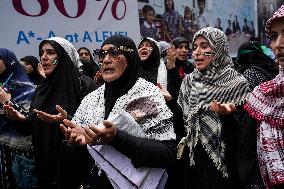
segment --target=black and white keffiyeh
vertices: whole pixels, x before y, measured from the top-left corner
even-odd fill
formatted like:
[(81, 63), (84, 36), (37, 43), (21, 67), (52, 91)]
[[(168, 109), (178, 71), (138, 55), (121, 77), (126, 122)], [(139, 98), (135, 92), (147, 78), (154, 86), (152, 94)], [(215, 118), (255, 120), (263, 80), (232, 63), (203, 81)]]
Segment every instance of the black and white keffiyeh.
[(193, 150), (199, 139), (201, 142), (203, 147), (214, 163), (218, 170), (222, 172), (223, 178), (228, 176), (225, 160), (225, 143), (221, 140), (222, 127), (219, 116), (218, 114), (210, 110), (210, 104), (212, 100), (216, 100), (222, 103), (233, 103), (237, 105), (241, 104), (244, 102), (246, 95), (249, 91), (249, 87), (245, 78), (233, 69), (233, 64), (228, 52), (229, 52), (227, 39), (225, 34), (221, 30), (214, 28), (208, 27), (200, 30), (194, 35), (193, 43), (198, 36), (202, 36), (207, 39), (214, 53), (214, 59), (206, 69), (201, 71), (196, 69), (183, 80), (180, 90), (178, 101), (184, 113), (185, 126), (188, 134), (180, 142), (179, 147), (186, 145), (189, 145), (189, 156), (191, 165), (194, 165), (194, 157)]
[[(172, 118), (172, 114), (167, 106), (163, 97), (159, 90), (156, 86), (149, 82), (141, 78), (139, 78), (134, 85), (128, 92), (117, 99), (109, 115), (111, 117), (121, 112), (121, 110), (125, 110), (127, 112), (131, 115), (136, 111), (143, 113), (141, 117), (135, 119), (145, 133), (147, 138), (159, 140), (170, 140), (175, 139), (175, 135), (173, 127)], [(74, 116), (72, 121), (81, 126), (96, 125), (100, 124), (104, 120), (105, 114), (105, 97), (104, 99), (105, 84), (100, 87), (100, 88), (86, 96), (81, 103)]]

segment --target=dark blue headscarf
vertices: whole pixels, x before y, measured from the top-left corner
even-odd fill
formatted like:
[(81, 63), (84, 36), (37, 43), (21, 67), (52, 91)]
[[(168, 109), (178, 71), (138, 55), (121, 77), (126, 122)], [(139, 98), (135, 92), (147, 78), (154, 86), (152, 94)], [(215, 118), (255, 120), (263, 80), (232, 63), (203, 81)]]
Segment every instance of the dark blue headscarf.
[[(4, 48), (0, 48), (0, 59), (2, 59), (4, 63), (6, 68), (0, 75), (0, 80), (1, 86), (6, 92), (11, 94), (11, 101), (15, 102), (19, 105), (25, 110), (28, 110), (33, 96), (34, 95), (35, 87), (29, 79), (23, 68), (19, 63), (14, 53), (9, 50)], [(19, 125), (13, 125), (17, 123), (8, 120), (3, 114), (0, 114), (0, 142), (14, 148), (25, 149), (25, 150), (29, 149), (30, 143), (31, 143), (29, 138), (25, 139), (22, 135), (15, 130)]]
[(28, 77), (23, 68), (19, 63), (15, 55), (12, 51), (9, 50), (4, 48), (0, 48), (0, 59), (2, 59), (4, 63), (6, 68), (3, 73), (0, 74), (0, 82), (3, 89), (7, 92), (11, 94), (12, 99), (16, 102), (21, 104), (23, 102), (22, 101), (30, 103), (32, 97), (34, 92), (35, 87)]

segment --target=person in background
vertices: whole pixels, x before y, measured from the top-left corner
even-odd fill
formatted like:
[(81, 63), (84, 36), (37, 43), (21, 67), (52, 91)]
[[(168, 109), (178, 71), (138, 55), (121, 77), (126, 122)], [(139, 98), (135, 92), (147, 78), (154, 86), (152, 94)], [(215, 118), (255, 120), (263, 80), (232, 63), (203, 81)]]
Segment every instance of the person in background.
[(238, 180), (237, 168), (235, 164), (236, 155), (237, 133), (237, 120), (232, 114), (221, 117), (218, 113), (211, 111), (211, 104), (214, 100), (242, 105), (249, 90), (248, 84), (245, 78), (233, 69), (233, 63), (229, 53), (229, 48), (227, 38), (224, 32), (216, 28), (208, 27), (200, 30), (196, 33), (193, 39), (193, 57), (195, 66), (195, 70), (190, 74), (186, 76), (181, 85), (178, 101), (183, 111), (183, 115), (185, 123), (185, 128), (187, 132), (187, 136), (182, 139), (178, 146), (178, 158), (186, 158), (186, 163), (184, 167), (185, 181), (185, 188), (200, 189), (215, 189), (240, 188)]
[(92, 80), (87, 77), (82, 77), (79, 72), (79, 68), (83, 65), (79, 60), (79, 56), (74, 46), (68, 41), (59, 37), (53, 37), (41, 42), (39, 46), (39, 53), (40, 59), (46, 78), (37, 86), (30, 108), (30, 114), (24, 115), (18, 111), (9, 103), (4, 106), (4, 112), (7, 117), (20, 123), (22, 127), (32, 134), (35, 160), (35, 165), (38, 175), (40, 188), (63, 188), (78, 188), (83, 182), (85, 178), (87, 151), (86, 146), (75, 146), (67, 143), (64, 137), (60, 131), (59, 124), (62, 123), (63, 119), (72, 117), (79, 105), (83, 97), (90, 92), (95, 90), (95, 85)]
[(194, 34), (197, 30), (197, 26), (194, 22), (192, 16), (192, 10), (187, 6), (185, 6), (184, 11), (184, 19), (182, 21), (182, 32), (181, 32), (183, 37), (185, 37), (188, 41), (192, 41), (193, 36)]
[(257, 42), (251, 41), (241, 44), (241, 45), (238, 50), (237, 58), (237, 62), (238, 68), (236, 68), (239, 72), (243, 74), (243, 75), (248, 81), (251, 89), (252, 91), (255, 87), (264, 82), (273, 79), (278, 73), (278, 66), (273, 59), (266, 55), (261, 47), (261, 44)]
[(219, 30), (223, 31), (223, 29), (221, 25), (221, 19), (218, 17), (216, 20), (216, 24), (215, 28), (219, 29)]
[(241, 31), (240, 25), (239, 24), (238, 17), (239, 16), (235, 15), (235, 18), (232, 25), (233, 29), (233, 34), (240, 33)]
[(232, 27), (230, 18), (227, 22), (227, 24), (228, 24), (225, 32), (226, 36), (229, 36), (233, 34), (233, 31), (231, 27)]
[(153, 40), (158, 40), (159, 36), (158, 34), (158, 30), (156, 26), (155, 25), (155, 11), (153, 7), (149, 5), (144, 5), (143, 9), (142, 7), (142, 12), (145, 19), (145, 20), (141, 26), (140, 27), (140, 33), (142, 38), (144, 38), (149, 37), (155, 39)]
[(168, 42), (164, 41), (158, 41), (158, 43), (160, 50), (161, 54), (161, 58), (164, 59), (166, 57), (167, 53), (167, 51), (171, 46)]
[(249, 34), (249, 28), (248, 23), (246, 18), (244, 18), (244, 24), (242, 30), (243, 33), (245, 34)]
[(22, 63), (21, 64), (24, 68), (30, 79), (35, 85), (38, 85), (45, 77), (41, 64), (39, 64), (39, 60), (34, 56), (26, 56), (20, 59)]
[(252, 36), (256, 35), (255, 34), (254, 24), (253, 21), (250, 21), (249, 28), (249, 34)]
[[(90, 50), (86, 47), (80, 47), (78, 50), (78, 52), (80, 59), (84, 59), (90, 62), (92, 67), (94, 68), (91, 69), (92, 71), (89, 70), (88, 73), (91, 78), (92, 78), (93, 80), (96, 75), (96, 73), (100, 71), (100, 67), (99, 65), (94, 59)], [(86, 73), (86, 69), (81, 68), (84, 70), (85, 70), (84, 73), (85, 71)], [(84, 68), (84, 63), (83, 66)]]
[(189, 43), (187, 39), (183, 37), (175, 37), (173, 41), (173, 45), (172, 47), (168, 49), (167, 54), (165, 61), (167, 69), (167, 89), (170, 94), (171, 94), (172, 98), (176, 101), (179, 93), (180, 86), (186, 74), (190, 74), (194, 69), (194, 66), (188, 61)]
[(180, 36), (181, 32), (181, 25), (179, 13), (175, 10), (174, 9), (174, 1), (172, 0), (164, 0), (165, 11), (163, 15), (163, 25), (164, 37), (165, 41), (169, 42), (173, 42), (172, 41), (175, 37)]
[(82, 70), (83, 74), (89, 77), (93, 80), (95, 78), (96, 74), (97, 71), (100, 71), (98, 70), (95, 70), (92, 64), (89, 60), (82, 58), (80, 58), (80, 60), (82, 64), (82, 66), (80, 67)]
[(143, 38), (138, 46), (138, 53), (140, 60), (139, 62), (140, 66), (140, 77), (141, 77), (155, 85), (158, 83), (166, 89), (167, 87), (167, 70), (163, 60), (162, 61), (160, 54), (160, 50), (157, 41), (151, 38)]
[[(87, 144), (92, 145), (110, 145), (130, 159), (135, 168), (141, 167), (168, 168), (174, 164), (176, 153), (176, 145), (171, 112), (166, 105), (164, 98), (157, 87), (153, 84), (139, 77), (138, 52), (135, 44), (133, 40), (126, 36), (120, 35), (113, 35), (105, 40), (98, 54), (102, 60), (102, 76), (106, 82), (98, 89), (84, 98), (71, 121), (65, 120), (61, 126), (62, 131), (70, 142), (78, 143), (82, 145)], [(139, 125), (146, 137), (131, 132), (123, 129), (108, 120), (108, 119), (124, 110), (125, 111), (131, 115)], [(107, 189), (113, 187), (104, 170), (100, 169), (94, 160), (93, 165), (89, 167), (91, 171), (89, 187), (94, 188), (102, 188)], [(95, 126), (101, 123), (105, 126), (100, 130)], [(142, 114), (135, 116), (138, 110)], [(130, 125), (125, 125), (126, 129)], [(71, 169), (73, 164), (70, 164)]]
[[(30, 80), (22, 66), (19, 63), (14, 53), (9, 50), (4, 48), (0, 48), (0, 105), (1, 103), (0, 112), (0, 189), (8, 189), (22, 187), (25, 185), (18, 185), (18, 183), (24, 183), (23, 178), (17, 176), (22, 172), (12, 172), (12, 166), (16, 155), (19, 155), (25, 158), (33, 159), (33, 156), (31, 142), (31, 137), (27, 136), (27, 137), (18, 132), (14, 127), (18, 127), (23, 126), (10, 120), (4, 115), (3, 109), (3, 105), (10, 101), (21, 106), (21, 110), (24, 112), (28, 110), (30, 106), (31, 101), (35, 91), (35, 86)], [(29, 187), (36, 186), (36, 183), (29, 182)], [(31, 177), (36, 175), (28, 175), (26, 179), (31, 179)]]
[(201, 28), (208, 27), (209, 25), (209, 16), (207, 11), (205, 11), (206, 0), (197, 0), (197, 4), (199, 9), (199, 14), (197, 18), (196, 19), (196, 23), (198, 27), (198, 29), (203, 29)]

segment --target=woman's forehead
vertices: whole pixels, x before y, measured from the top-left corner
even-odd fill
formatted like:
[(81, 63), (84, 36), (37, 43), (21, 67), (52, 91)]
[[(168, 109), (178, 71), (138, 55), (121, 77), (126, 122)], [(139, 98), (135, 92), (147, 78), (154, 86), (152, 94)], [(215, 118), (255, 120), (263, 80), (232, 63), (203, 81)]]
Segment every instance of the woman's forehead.
[(114, 45), (113, 44), (106, 44), (102, 46), (103, 51), (104, 50), (108, 50), (110, 47), (114, 47)]

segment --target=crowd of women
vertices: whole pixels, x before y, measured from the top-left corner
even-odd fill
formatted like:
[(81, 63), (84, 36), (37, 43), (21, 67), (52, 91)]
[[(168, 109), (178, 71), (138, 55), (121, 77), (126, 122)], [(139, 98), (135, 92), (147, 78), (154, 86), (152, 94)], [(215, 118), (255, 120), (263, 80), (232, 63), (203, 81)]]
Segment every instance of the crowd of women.
[[(284, 188), (284, 129), (283, 106), (284, 26), (284, 4), (267, 22), (265, 28), (271, 42), (270, 46), (276, 58), (276, 62), (270, 57), (261, 45), (251, 41), (241, 46), (238, 55), (238, 61), (251, 61), (242, 71), (236, 70), (229, 54), (228, 42), (225, 33), (216, 28), (207, 27), (200, 30), (193, 37), (192, 46), (194, 63), (188, 62), (189, 41), (182, 37), (174, 38), (171, 45), (164, 42), (158, 42), (151, 38), (143, 38), (137, 47), (132, 39), (126, 36), (114, 35), (106, 39), (100, 49), (94, 50), (98, 63), (93, 59), (91, 51), (84, 47), (76, 50), (71, 43), (61, 37), (53, 37), (42, 41), (39, 46), (39, 60), (33, 56), (24, 56), (19, 62), (14, 53), (8, 49), (0, 48), (0, 99), (1, 105), (0, 120), (0, 188), (6, 189), (23, 188), (122, 188), (120, 176), (113, 176), (105, 164), (111, 164), (114, 170), (121, 175), (128, 171), (140, 170), (137, 174), (142, 177), (143, 168), (157, 168), (152, 180), (158, 181), (160, 188), (220, 189), (233, 188), (239, 189)], [(119, 157), (107, 157), (111, 149), (128, 158), (134, 168), (117, 166), (111, 160)], [(101, 164), (95, 157), (92, 150), (96, 151), (106, 160)], [(157, 170), (165, 170), (166, 174), (159, 179)], [(252, 53), (257, 53), (257, 58), (247, 58)], [(110, 146), (104, 152), (100, 151), (102, 146)], [(128, 181), (135, 187), (130, 178), (122, 178)], [(275, 66), (277, 62), (280, 73)]]

